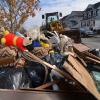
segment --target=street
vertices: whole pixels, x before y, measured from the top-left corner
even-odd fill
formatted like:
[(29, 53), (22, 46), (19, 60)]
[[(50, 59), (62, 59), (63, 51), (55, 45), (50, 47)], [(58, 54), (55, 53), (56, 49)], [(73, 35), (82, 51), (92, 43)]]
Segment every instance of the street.
[(99, 48), (100, 50), (100, 35), (95, 35), (97, 36), (86, 38), (82, 38), (82, 43), (83, 43), (90, 47), (91, 48)]

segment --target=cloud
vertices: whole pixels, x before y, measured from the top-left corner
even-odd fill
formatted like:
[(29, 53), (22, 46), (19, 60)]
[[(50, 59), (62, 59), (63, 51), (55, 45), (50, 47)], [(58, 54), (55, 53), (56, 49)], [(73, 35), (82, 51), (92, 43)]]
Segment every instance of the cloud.
[(41, 5), (43, 5), (45, 7), (50, 6), (48, 7), (55, 6), (63, 4), (67, 4), (65, 3), (69, 2), (73, 0), (42, 0), (44, 1), (41, 0)]
[(98, 2), (100, 2), (100, 0), (77, 0), (73, 1), (70, 7), (72, 10), (81, 10), (82, 11), (86, 9), (89, 4), (94, 4)]
[[(43, 14), (45, 12), (52, 12), (56, 11), (66, 13), (67, 15), (67, 11), (68, 11), (70, 7), (70, 3), (74, 0), (44, 0), (43, 1), (42, 5), (41, 3), (42, 9)], [(41, 1), (42, 1), (42, 0), (41, 0)]]
[(75, 10), (76, 11), (80, 10), (78, 11), (82, 10), (81, 11), (85, 9), (87, 9), (85, 8), (89, 5), (87, 4), (93, 4), (99, 2), (100, 2), (100, 0), (39, 0), (41, 1), (42, 11), (43, 12), (50, 12), (57, 11), (61, 11), (65, 14), (63, 15), (68, 14), (70, 14), (68, 13)]
[[(100, 0), (40, 0), (40, 5), (42, 9), (34, 18), (31, 18), (32, 21), (31, 22), (31, 26), (32, 24), (41, 25), (42, 21), (43, 21), (41, 17), (41, 15), (46, 13), (49, 12), (57, 12), (55, 11), (60, 12), (62, 12), (63, 16), (64, 16), (71, 13), (71, 11), (84, 11), (88, 5), (89, 4), (94, 4), (98, 2), (100, 2)], [(29, 22), (30, 22), (30, 21), (26, 21)]]

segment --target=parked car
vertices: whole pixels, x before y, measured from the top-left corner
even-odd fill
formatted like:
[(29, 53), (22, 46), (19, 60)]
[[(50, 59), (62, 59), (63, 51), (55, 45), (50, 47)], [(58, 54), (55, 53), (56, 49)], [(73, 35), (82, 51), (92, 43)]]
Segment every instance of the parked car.
[(90, 30), (80, 29), (81, 37), (93, 36), (95, 33), (94, 32)]
[(94, 35), (94, 32), (90, 30), (89, 30), (85, 32), (87, 36)]

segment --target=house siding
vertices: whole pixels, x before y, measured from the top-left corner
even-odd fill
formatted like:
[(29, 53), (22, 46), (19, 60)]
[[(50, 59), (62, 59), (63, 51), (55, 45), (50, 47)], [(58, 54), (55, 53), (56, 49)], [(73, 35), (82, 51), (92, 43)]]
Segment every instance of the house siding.
[(100, 18), (99, 20), (95, 20), (95, 25), (94, 29), (99, 30), (100, 28)]
[[(91, 4), (89, 5), (88, 6), (84, 11), (72, 11), (71, 14), (68, 15), (63, 18), (65, 19), (62, 19), (62, 22), (65, 28), (67, 27), (70, 28), (79, 28), (77, 29), (81, 28), (88, 29), (94, 30), (92, 29), (96, 30), (100, 30), (100, 2), (97, 3), (92, 5)], [(74, 22), (78, 22), (77, 23), (75, 26)]]
[[(98, 3), (95, 4), (90, 6), (89, 4), (88, 6), (84, 12), (83, 13), (83, 19), (81, 21), (81, 28), (88, 29), (92, 29), (96, 30), (100, 29), (100, 6), (96, 6), (98, 7), (94, 6)], [(100, 3), (100, 2), (99, 1), (99, 3)]]
[(73, 11), (72, 13), (65, 17), (62, 21), (65, 28), (67, 27), (70, 28), (79, 28), (80, 26), (80, 21), (82, 20), (83, 16), (81, 11)]

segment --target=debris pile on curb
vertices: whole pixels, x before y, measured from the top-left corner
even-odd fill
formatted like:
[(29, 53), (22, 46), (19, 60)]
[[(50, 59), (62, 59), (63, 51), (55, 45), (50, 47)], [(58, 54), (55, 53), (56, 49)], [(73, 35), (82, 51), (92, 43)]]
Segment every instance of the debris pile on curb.
[[(93, 54), (90, 48), (85, 45), (81, 43), (74, 43), (74, 40), (65, 35), (60, 34), (60, 36), (56, 31), (52, 32), (47, 31), (48, 35), (49, 36), (45, 36), (45, 34), (40, 34), (39, 38), (33, 40), (31, 37), (26, 37), (20, 33), (16, 35), (13, 33), (8, 32), (7, 30), (3, 30), (4, 34), (1, 39), (0, 58), (0, 88), (7, 89), (19, 89), (23, 90), (39, 89), (46, 89), (55, 90), (57, 91), (62, 90), (66, 91), (67, 90), (67, 86), (71, 86), (78, 90), (85, 91), (87, 91), (86, 90), (96, 98), (99, 99), (100, 95), (96, 87), (96, 83), (98, 83), (93, 80), (96, 80), (92, 69), (91, 71), (89, 67), (93, 67), (93, 65), (97, 65), (96, 64), (100, 66), (100, 59), (99, 55)], [(65, 84), (61, 88), (61, 83)], [(99, 84), (100, 80), (98, 80)], [(5, 83), (5, 84), (2, 83), (6, 82)]]

